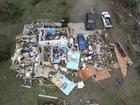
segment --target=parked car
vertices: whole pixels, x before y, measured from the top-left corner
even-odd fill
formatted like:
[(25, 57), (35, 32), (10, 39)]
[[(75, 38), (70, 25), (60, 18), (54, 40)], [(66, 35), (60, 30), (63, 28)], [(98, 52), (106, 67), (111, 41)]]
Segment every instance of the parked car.
[(77, 40), (80, 52), (81, 51), (87, 50), (86, 49), (85, 38), (83, 34), (81, 33), (80, 32), (77, 36)]
[(86, 22), (86, 29), (89, 30), (93, 30), (95, 27), (95, 23), (94, 14), (92, 13), (87, 13)]
[(102, 12), (101, 16), (102, 14), (101, 18), (102, 16), (103, 23), (105, 28), (112, 28), (112, 23), (110, 14), (107, 12)]

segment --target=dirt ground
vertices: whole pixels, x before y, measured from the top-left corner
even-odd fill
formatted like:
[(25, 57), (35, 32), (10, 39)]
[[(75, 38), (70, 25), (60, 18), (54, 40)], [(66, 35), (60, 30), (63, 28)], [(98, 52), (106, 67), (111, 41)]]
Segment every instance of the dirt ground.
[[(95, 83), (92, 79), (85, 81), (85, 85), (86, 85), (83, 89), (79, 89), (75, 88), (69, 96), (66, 96), (61, 92), (56, 87), (52, 88), (52, 91), (47, 90), (46, 94), (49, 94), (49, 92), (51, 92), (50, 94), (55, 96), (54, 94), (57, 93), (59, 98), (60, 97), (61, 97), (68, 100), (69, 101), (71, 105), (85, 105), (90, 101), (97, 103), (99, 103), (99, 105), (140, 105), (140, 76), (138, 76), (136, 71), (133, 68), (136, 66), (134, 65), (131, 67), (129, 67), (128, 75), (125, 79), (125, 86), (120, 86), (116, 80), (118, 77), (121, 81), (122, 79), (121, 74), (119, 70), (117, 70), (111, 71), (111, 78), (106, 80), (99, 83)], [(112, 5), (112, 4), (111, 0), (74, 0), (74, 5), (72, 6), (71, 17), (71, 21), (76, 22), (84, 22), (85, 20), (86, 14), (87, 12), (91, 12), (91, 7), (95, 8), (94, 9), (96, 22), (96, 29), (100, 29), (104, 27), (103, 26), (101, 18), (101, 12), (104, 11), (109, 11), (111, 15), (113, 23), (113, 28), (110, 30), (108, 30), (111, 41), (115, 41), (117, 40), (121, 41), (124, 46), (128, 45), (126, 35), (128, 34), (121, 25), (120, 25), (123, 19), (126, 19), (126, 17), (120, 18), (123, 14), (124, 9), (120, 8), (117, 8), (118, 12), (113, 9), (116, 6)], [(8, 62), (4, 62), (0, 63), (0, 84), (1, 82), (0, 89), (0, 100), (2, 105), (37, 105), (36, 102), (38, 99), (37, 95), (41, 93), (44, 94), (44, 91), (41, 91), (46, 87), (40, 86), (34, 86), (33, 88), (29, 89), (24, 88), (19, 86), (24, 82), (15, 77), (16, 75), (13, 71), (9, 71), (10, 63), (10, 61), (6, 61)], [(36, 7), (34, 11), (38, 11), (37, 16), (40, 11), (41, 10), (37, 8), (44, 8), (48, 7), (49, 8), (47, 9), (53, 8), (57, 8), (58, 4), (59, 4), (59, 0), (50, 0), (51, 4), (53, 4), (57, 1), (58, 3), (57, 5), (50, 6), (48, 2), (48, 6), (44, 3), (46, 1), (44, 0)], [(16, 26), (23, 26), (23, 24), (16, 25), (11, 24), (12, 26), (10, 29), (8, 26), (9, 35), (14, 36), (10, 35), (14, 33), (18, 33), (17, 30), (19, 31)], [(32, 16), (32, 14), (29, 15), (29, 16), (25, 14), (24, 18), (29, 18), (30, 15)], [(2, 32), (6, 32), (7, 28), (4, 27), (2, 31)], [(61, 13), (61, 8), (58, 9), (60, 9), (58, 13), (56, 12), (57, 14)], [(134, 60), (138, 57), (136, 56), (131, 60)], [(26, 4), (30, 1), (26, 0)], [(21, 31), (22, 29), (24, 27), (21, 27)], [(45, 9), (41, 9), (42, 11)], [(36, 12), (35, 13), (34, 15), (36, 15)]]
[[(91, 100), (95, 102), (95, 103), (99, 103), (101, 105), (139, 105), (140, 101), (138, 101), (139, 97), (139, 95), (135, 93), (140, 88), (140, 84), (138, 83), (139, 79), (139, 78), (133, 68), (132, 66), (130, 69), (129, 67), (128, 75), (124, 80), (124, 86), (122, 87), (119, 86), (116, 81), (116, 78), (123, 80), (119, 71), (112, 71), (112, 76), (110, 79), (100, 82), (102, 83), (97, 84), (95, 83), (91, 80), (86, 81), (85, 84), (86, 85), (84, 89), (76, 89), (69, 95), (67, 99), (70, 101), (71, 105), (84, 105), (86, 104), (82, 102), (90, 101)], [(102, 29), (103, 27), (102, 21), (101, 18), (101, 12), (104, 11), (109, 11), (111, 15), (113, 24), (113, 28), (111, 30), (107, 30), (107, 31), (109, 34), (111, 39), (110, 40), (114, 42), (115, 41), (120, 41), (123, 45), (125, 49), (127, 45), (128, 46), (127, 38), (127, 34), (128, 34), (121, 25), (123, 21), (123, 18), (128, 18), (124, 16), (126, 15), (124, 14), (123, 13), (123, 8), (120, 7), (116, 13), (112, 10), (115, 10), (116, 9), (114, 5), (111, 1), (107, 0), (77, 0), (74, 6), (73, 10), (71, 14), (71, 20), (74, 22), (81, 22), (85, 21), (86, 13), (91, 12), (91, 7), (95, 8), (94, 9), (96, 25), (96, 29)], [(125, 9), (124, 12), (125, 14)], [(122, 8), (122, 12), (121, 10)]]
[(110, 36), (113, 41), (117, 41), (119, 40), (122, 44), (126, 45), (127, 44), (126, 39), (126, 35), (125, 33), (118, 22), (116, 18), (119, 18), (115, 16), (114, 11), (112, 11), (113, 5), (111, 1), (112, 0), (108, 1), (110, 0), (76, 0), (76, 2), (74, 6), (73, 10), (71, 14), (71, 20), (74, 22), (82, 22), (86, 20), (86, 13), (91, 12), (91, 8), (93, 7), (95, 15), (96, 27), (98, 29), (104, 28), (103, 27), (103, 26), (101, 18), (101, 12), (104, 11), (108, 11), (111, 15), (112, 17), (113, 27), (110, 31), (109, 29)]

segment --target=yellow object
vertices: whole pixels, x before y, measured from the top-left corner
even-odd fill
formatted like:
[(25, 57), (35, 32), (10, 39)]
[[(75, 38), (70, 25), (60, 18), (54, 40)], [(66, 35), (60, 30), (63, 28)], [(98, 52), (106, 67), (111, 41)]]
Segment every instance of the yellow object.
[(46, 66), (50, 66), (52, 64), (49, 62), (43, 62), (43, 65)]

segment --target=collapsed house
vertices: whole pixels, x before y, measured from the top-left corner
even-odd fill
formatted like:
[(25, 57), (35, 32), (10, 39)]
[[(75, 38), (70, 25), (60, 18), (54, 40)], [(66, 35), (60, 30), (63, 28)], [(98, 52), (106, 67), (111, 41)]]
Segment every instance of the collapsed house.
[[(35, 79), (45, 78), (47, 79), (57, 86), (65, 95), (69, 95), (72, 90), (76, 87), (77, 83), (73, 80), (73, 81), (69, 79), (66, 75), (69, 74), (76, 73), (82, 82), (90, 78), (92, 78), (95, 82), (109, 78), (111, 76), (109, 71), (113, 68), (115, 68), (114, 65), (119, 63), (115, 61), (113, 61), (114, 53), (114, 45), (108, 44), (103, 41), (100, 35), (101, 35), (102, 31), (87, 32), (86, 30), (80, 30), (84, 28), (81, 28), (82, 24), (78, 23), (72, 23), (68, 24), (68, 27), (61, 27), (61, 23), (55, 23), (51, 24), (47, 22), (37, 21), (39, 22), (34, 22), (30, 24), (24, 25), (24, 29), (22, 34), (17, 36), (16, 39), (16, 47), (14, 55), (11, 59), (12, 59), (12, 64), (11, 69), (15, 70), (18, 74), (16, 75), (18, 76), (25, 80), (25, 82), (30, 82), (28, 83), (32, 84), (32, 80)], [(83, 33), (83, 38), (85, 38), (86, 39), (81, 42), (77, 43), (77, 34), (79, 33)], [(84, 50), (80, 52), (79, 47), (81, 46), (85, 46)], [(121, 65), (120, 61), (119, 64)]]

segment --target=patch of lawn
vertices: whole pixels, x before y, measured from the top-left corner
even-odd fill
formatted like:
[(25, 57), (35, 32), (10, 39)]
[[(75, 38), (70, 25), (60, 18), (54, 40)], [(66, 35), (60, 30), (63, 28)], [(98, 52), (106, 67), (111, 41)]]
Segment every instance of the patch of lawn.
[[(69, 12), (71, 11), (66, 9), (70, 9), (70, 7), (71, 3), (75, 0), (66, 0), (67, 4), (66, 6), (62, 5), (64, 0), (42, 0), (35, 5), (32, 5), (30, 4), (31, 0), (9, 0), (9, 1), (18, 5), (23, 9), (25, 10), (23, 16), (16, 21), (14, 22), (0, 22), (0, 34), (4, 35), (8, 38), (1, 44), (3, 45), (7, 43), (11, 43), (11, 49), (12, 49), (11, 53), (12, 55), (15, 49), (15, 36), (22, 32), (24, 25), (29, 23), (33, 20), (40, 19), (48, 19), (50, 20), (59, 22), (60, 21), (62, 17), (69, 17)], [(19, 86), (23, 84), (23, 83), (24, 82), (17, 77), (16, 79), (16, 74), (14, 71), (10, 71), (10, 62), (11, 61), (7, 60), (5, 61), (0, 62), (0, 104), (3, 105), (33, 105), (37, 104), (38, 96), (38, 94), (54, 95), (59, 96), (57, 95), (62, 94), (59, 89), (56, 88), (56, 87), (48, 89), (47, 88), (45, 93), (41, 91), (45, 88), (41, 86), (32, 87), (31, 89), (24, 88)], [(6, 1), (4, 0), (3, 0), (1, 1)]]
[[(1, 62), (2, 66), (1, 64), (0, 73), (0, 98), (1, 96), (0, 102), (1, 100), (1, 105), (30, 105), (32, 102), (32, 105), (35, 105), (37, 103), (38, 99), (38, 94), (42, 94), (56, 96), (60, 96), (62, 94), (59, 89), (55, 87), (49, 88), (48, 88), (41, 86), (34, 86), (31, 88), (30, 89), (19, 86), (23, 84), (23, 83), (24, 82), (17, 77), (16, 79), (16, 73), (14, 71), (10, 71), (9, 69), (10, 63), (9, 61), (4, 61), (6, 62)], [(42, 90), (46, 89), (45, 90), (45, 91)]]
[(100, 0), (104, 3), (108, 3), (110, 1), (108, 0)]

